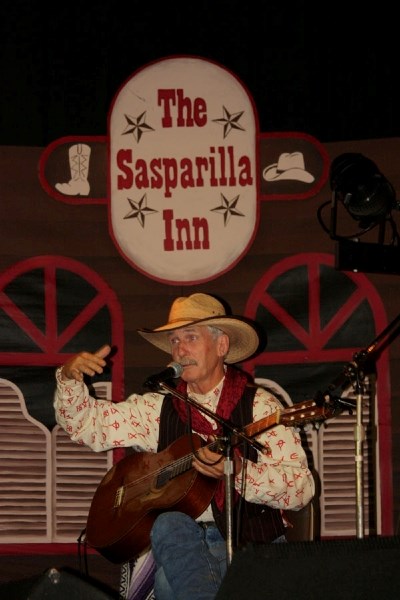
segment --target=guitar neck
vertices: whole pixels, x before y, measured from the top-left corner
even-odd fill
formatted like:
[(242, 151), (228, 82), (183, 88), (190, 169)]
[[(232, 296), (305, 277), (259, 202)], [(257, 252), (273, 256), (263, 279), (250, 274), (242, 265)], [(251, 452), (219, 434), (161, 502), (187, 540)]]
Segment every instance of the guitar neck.
[(256, 422), (247, 425), (244, 429), (246, 436), (251, 437), (255, 437), (260, 433), (273, 426), (279, 424), (281, 411), (278, 409), (275, 413)]
[[(312, 423), (325, 420), (335, 414), (335, 405), (330, 405), (320, 406), (313, 400), (297, 404), (286, 409), (278, 409), (272, 414), (255, 422), (246, 425), (243, 430), (244, 435), (248, 438), (254, 438), (261, 433), (276, 425), (280, 424), (291, 427), (298, 427), (310, 422)], [(192, 467), (193, 453), (178, 460), (177, 464), (173, 463), (168, 467), (171, 471), (171, 478), (182, 473)], [(206, 446), (211, 450), (222, 453), (224, 446), (222, 440), (217, 440)], [(243, 439), (239, 435), (235, 435), (233, 439), (233, 445), (238, 445)], [(256, 441), (254, 441), (255, 446), (257, 447)]]

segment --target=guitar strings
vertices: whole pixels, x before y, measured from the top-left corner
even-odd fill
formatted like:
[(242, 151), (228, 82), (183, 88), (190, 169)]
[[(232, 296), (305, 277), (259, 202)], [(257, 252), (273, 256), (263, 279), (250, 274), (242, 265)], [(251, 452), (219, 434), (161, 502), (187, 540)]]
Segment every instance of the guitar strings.
[[(192, 461), (197, 449), (195, 451), (165, 465), (160, 468), (150, 472), (145, 475), (123, 485), (118, 487), (119, 491), (122, 487), (123, 491), (133, 486), (144, 483), (148, 480), (160, 481), (165, 479), (160, 477), (160, 475), (170, 475), (165, 480), (165, 482), (180, 474), (190, 470)], [(218, 442), (214, 441), (206, 447), (210, 448), (214, 447)]]

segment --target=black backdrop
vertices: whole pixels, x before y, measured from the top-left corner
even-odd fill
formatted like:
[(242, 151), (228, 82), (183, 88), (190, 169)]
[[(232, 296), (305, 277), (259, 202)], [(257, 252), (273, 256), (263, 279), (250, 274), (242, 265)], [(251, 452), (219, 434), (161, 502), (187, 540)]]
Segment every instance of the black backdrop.
[(45, 146), (54, 140), (67, 135), (105, 135), (107, 131), (107, 114), (113, 97), (121, 85), (139, 68), (156, 59), (176, 54), (191, 54), (217, 61), (235, 73), (249, 89), (258, 110), (261, 132), (286, 131), (306, 132), (322, 142), (395, 137), (399, 135), (398, 99), (395, 89), (399, 68), (398, 23), (387, 0), (368, 6), (337, 2), (326, 5), (323, 11), (317, 4), (304, 1), (205, 0), (158, 3), (133, 0), (127, 3), (97, 1), (44, 3), (40, 0), (3, 0), (0, 9), (0, 65), (1, 83), (0, 106), (0, 145)]

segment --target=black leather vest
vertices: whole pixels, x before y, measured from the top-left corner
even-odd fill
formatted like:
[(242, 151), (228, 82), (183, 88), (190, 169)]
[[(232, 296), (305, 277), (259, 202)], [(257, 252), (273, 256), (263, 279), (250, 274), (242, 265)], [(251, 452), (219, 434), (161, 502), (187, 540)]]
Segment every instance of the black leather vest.
[[(248, 543), (269, 543), (285, 533), (285, 529), (280, 510), (271, 508), (266, 505), (247, 502), (240, 496), (233, 509), (232, 521), (234, 542), (237, 548)], [(163, 450), (178, 438), (189, 433), (187, 424), (182, 422), (173, 405), (171, 397), (168, 395), (163, 402), (160, 418), (160, 431), (158, 451)], [(230, 420), (237, 427), (242, 429), (246, 425), (252, 422), (252, 412), (253, 402), (256, 386), (248, 384), (242, 397), (231, 414)], [(225, 510), (219, 511), (213, 498), (212, 508), (215, 521), (223, 536), (226, 537), (226, 517)], [(254, 462), (257, 462), (257, 452), (252, 446), (245, 445), (243, 453), (246, 457)]]

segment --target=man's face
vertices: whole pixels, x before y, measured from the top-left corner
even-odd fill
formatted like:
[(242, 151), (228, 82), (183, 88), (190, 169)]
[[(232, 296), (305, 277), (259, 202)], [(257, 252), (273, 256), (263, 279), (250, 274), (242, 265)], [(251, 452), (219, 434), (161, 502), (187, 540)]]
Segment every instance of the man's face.
[(171, 353), (173, 360), (180, 363), (184, 368), (182, 379), (188, 383), (205, 381), (216, 376), (221, 377), (222, 373), (224, 358), (229, 348), (229, 339), (227, 335), (223, 333), (217, 336), (213, 334), (207, 326), (198, 326), (194, 325), (181, 328), (169, 334), (169, 339), (171, 346)]

